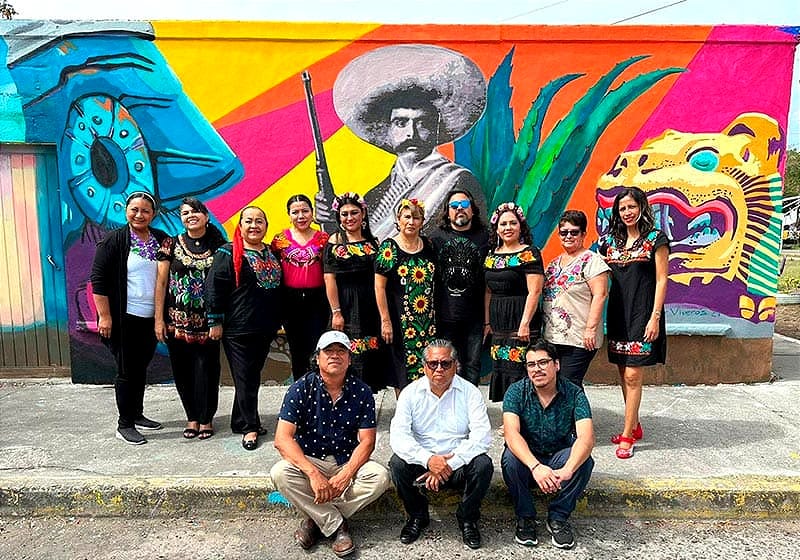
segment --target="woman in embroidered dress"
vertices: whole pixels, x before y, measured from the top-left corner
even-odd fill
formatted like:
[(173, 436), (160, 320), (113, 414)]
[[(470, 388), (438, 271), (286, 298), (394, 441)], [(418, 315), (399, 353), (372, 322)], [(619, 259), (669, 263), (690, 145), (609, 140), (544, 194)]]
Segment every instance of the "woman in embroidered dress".
[(117, 375), (115, 379), (115, 395), (119, 415), (116, 437), (132, 445), (145, 444), (146, 440), (137, 429), (150, 430), (161, 430), (161, 424), (142, 416), (147, 367), (153, 356), (157, 342), (154, 331), (155, 289), (157, 273), (156, 255), (160, 244), (168, 235), (164, 232), (149, 226), (158, 211), (155, 199), (147, 192), (139, 191), (129, 195), (126, 201), (126, 225), (109, 232), (97, 246), (91, 273), (93, 296), (98, 315), (97, 327), (101, 339), (114, 355), (117, 363)]
[(385, 348), (380, 340), (380, 319), (374, 295), (374, 265), (378, 244), (369, 227), (366, 202), (355, 192), (348, 192), (337, 197), (332, 204), (339, 230), (331, 235), (324, 249), (324, 277), (327, 295), (332, 315), (332, 328), (347, 333), (351, 341), (351, 362), (350, 371), (367, 383), (374, 393), (386, 387), (385, 375), (386, 371)]
[(277, 234), (273, 239), (271, 245), (273, 251), (280, 260), (283, 274), (283, 288), (282, 292), (284, 309), (283, 324), (290, 350), (293, 377), (296, 381), (311, 370), (311, 357), (314, 352), (316, 343), (329, 322), (329, 315), (323, 276), (322, 253), (328, 239), (328, 234), (311, 227), (313, 212), (311, 200), (305, 195), (297, 193), (289, 198), (286, 205), (291, 223), (290, 227)]
[(585, 214), (578, 210), (566, 210), (560, 218), (557, 232), (564, 252), (549, 263), (545, 271), (545, 281), (543, 289), (543, 304), (544, 338), (556, 346), (560, 359), (560, 374), (581, 387), (587, 370), (603, 339), (602, 314), (608, 288), (608, 267), (597, 253), (584, 248), (588, 222)]
[(397, 394), (409, 383), (424, 375), (423, 366), (423, 352), (429, 341), (435, 338), (434, 309), (434, 284), (435, 256), (431, 242), (419, 234), (424, 220), (424, 205), (416, 199), (402, 199), (395, 214), (397, 234), (381, 243), (376, 259), (375, 272), (375, 294), (381, 321), (381, 336), (391, 349), (391, 364), (388, 385), (394, 387)]
[(266, 214), (259, 207), (249, 206), (242, 210), (232, 243), (225, 244), (217, 250), (206, 280), (206, 296), (210, 339), (221, 340), (230, 366), (235, 388), (233, 407), (231, 415), (231, 428), (234, 433), (243, 434), (242, 445), (246, 450), (256, 450), (258, 437), (267, 433), (261, 424), (258, 411), (258, 393), (261, 381), (261, 372), (280, 324), (281, 308), (281, 267), (277, 259), (263, 242), (268, 224)]
[(493, 360), (493, 369), (490, 384), (489, 398), (494, 402), (502, 401), (506, 390), (513, 383), (526, 376), (525, 362), (525, 350), (529, 341), (537, 339), (541, 333), (541, 314), (536, 312), (544, 280), (542, 258), (539, 249), (532, 244), (531, 234), (522, 209), (512, 201), (498, 205), (490, 220), (491, 228), (490, 240), (494, 240), (495, 248), (487, 257), (485, 263), (486, 286), (484, 336), (491, 336), (492, 343), (490, 352)]
[(209, 222), (209, 211), (198, 198), (186, 197), (178, 210), (186, 232), (166, 239), (159, 249), (158, 277), (155, 298), (155, 331), (157, 339), (167, 344), (176, 388), (187, 416), (187, 424), (182, 437), (206, 439), (214, 435), (213, 418), (217, 410), (220, 373), (219, 341), (209, 339), (205, 300), (205, 277), (212, 263), (214, 252), (227, 241), (220, 230)]
[(607, 314), (608, 358), (618, 367), (625, 406), (625, 419), (622, 433), (612, 436), (612, 442), (618, 445), (616, 456), (621, 459), (633, 457), (635, 441), (644, 437), (639, 418), (639, 407), (641, 402), (643, 366), (664, 363), (666, 355), (666, 335), (663, 308), (667, 290), (669, 241), (663, 232), (655, 228), (655, 219), (644, 192), (636, 187), (628, 187), (618, 193), (614, 200), (608, 233), (601, 241), (600, 250), (611, 270), (611, 284)]

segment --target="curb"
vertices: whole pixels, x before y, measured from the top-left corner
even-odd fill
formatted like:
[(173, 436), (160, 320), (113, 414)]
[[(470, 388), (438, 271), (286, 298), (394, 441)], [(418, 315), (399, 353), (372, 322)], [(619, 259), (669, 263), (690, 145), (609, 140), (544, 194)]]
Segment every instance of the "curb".
[[(0, 479), (0, 516), (192, 517), (200, 515), (230, 517), (241, 515), (266, 514), (282, 517), (294, 517), (294, 511), (275, 490), (269, 477), (160, 478), (102, 477), (92, 478), (16, 477)], [(751, 519), (800, 517), (800, 477), (740, 477), (700, 479), (617, 479), (601, 477), (593, 478), (578, 505), (576, 514), (588, 517), (616, 517), (646, 519)], [(495, 476), (482, 508), (485, 515), (513, 519), (513, 508), (501, 477)], [(390, 488), (387, 493), (361, 513), (376, 519), (403, 519), (402, 508), (394, 489)], [(431, 514), (434, 518), (451, 516), (459, 500), (457, 492), (448, 491), (431, 498)], [(539, 495), (539, 506), (545, 504)]]

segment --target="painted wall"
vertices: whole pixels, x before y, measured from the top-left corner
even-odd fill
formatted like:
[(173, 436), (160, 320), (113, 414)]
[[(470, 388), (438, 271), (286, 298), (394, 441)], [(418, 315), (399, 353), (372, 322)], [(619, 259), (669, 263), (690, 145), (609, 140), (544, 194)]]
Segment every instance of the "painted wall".
[(773, 332), (786, 126), (797, 28), (753, 26), (635, 27), (455, 26), (408, 26), (234, 22), (14, 22), (0, 22), (0, 52), (7, 62), (0, 70), (0, 142), (45, 143), (57, 146), (60, 201), (65, 260), (68, 308), (74, 379), (92, 381), (109, 378), (112, 368), (92, 331), (94, 318), (87, 276), (96, 238), (123, 221), (122, 202), (134, 189), (154, 192), (165, 208), (155, 225), (172, 232), (181, 230), (176, 210), (183, 196), (198, 195), (230, 233), (243, 206), (260, 204), (270, 217), (269, 236), (288, 225), (284, 204), (290, 195), (301, 191), (326, 203), (326, 193), (318, 192), (313, 139), (300, 74), (309, 71), (333, 189), (366, 194), (376, 217), (391, 195), (374, 188), (388, 177), (398, 159), (380, 129), (365, 127), (368, 100), (386, 110), (385, 90), (422, 85), (440, 114), (438, 152), (478, 183), (487, 208), (512, 198), (525, 208), (536, 239), (548, 259), (560, 248), (552, 233), (563, 208), (577, 208), (596, 218), (590, 239), (605, 232), (610, 201), (621, 186), (638, 185), (650, 192), (661, 226), (673, 240), (667, 301), (667, 328), (674, 334), (712, 334), (735, 340), (770, 338)]

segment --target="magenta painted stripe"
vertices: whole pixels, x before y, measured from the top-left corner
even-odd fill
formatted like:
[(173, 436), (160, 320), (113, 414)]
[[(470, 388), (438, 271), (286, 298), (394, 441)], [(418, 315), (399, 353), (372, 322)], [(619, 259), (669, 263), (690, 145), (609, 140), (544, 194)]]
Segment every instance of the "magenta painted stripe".
[[(659, 136), (668, 128), (684, 132), (719, 132), (742, 112), (761, 112), (775, 118), (785, 131), (789, 104), (793, 58), (794, 40), (790, 35), (772, 27), (732, 26), (719, 26), (712, 29), (706, 41), (663, 99), (628, 146), (629, 150), (639, 149), (645, 140)], [(769, 46), (763, 42), (773, 42)]]
[[(245, 169), (244, 179), (231, 190), (208, 202), (209, 210), (222, 222), (226, 221), (295, 167), (313, 151), (313, 140), (305, 100), (282, 108), (220, 129), (219, 133), (240, 159)], [(323, 140), (327, 140), (343, 125), (334, 110), (331, 90), (315, 94), (315, 101)], [(309, 182), (315, 181), (315, 176), (309, 175)]]

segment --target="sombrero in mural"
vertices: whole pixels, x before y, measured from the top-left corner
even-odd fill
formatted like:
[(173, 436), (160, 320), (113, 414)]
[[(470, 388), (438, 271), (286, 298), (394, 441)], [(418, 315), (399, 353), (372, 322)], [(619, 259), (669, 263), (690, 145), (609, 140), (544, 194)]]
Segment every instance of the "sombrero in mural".
[(386, 140), (391, 109), (416, 102), (431, 103), (438, 111), (440, 115), (438, 145), (455, 140), (466, 133), (482, 114), (486, 103), (486, 83), (482, 73), (472, 60), (454, 50), (423, 44), (408, 44), (383, 47), (371, 51), (353, 60), (340, 71), (333, 88), (334, 107), (341, 120), (360, 138), (385, 150), (392, 151)]

